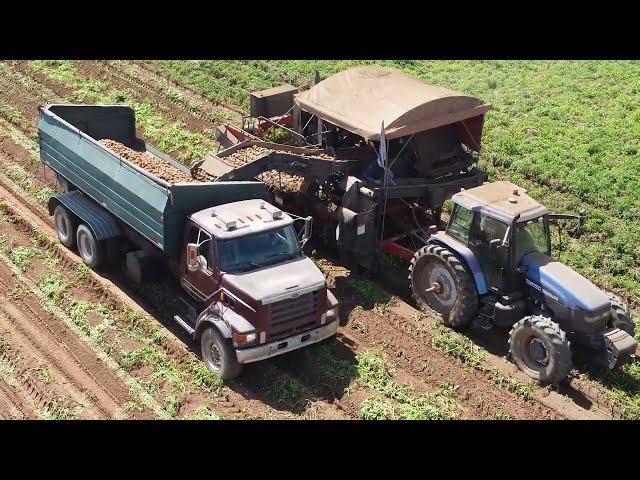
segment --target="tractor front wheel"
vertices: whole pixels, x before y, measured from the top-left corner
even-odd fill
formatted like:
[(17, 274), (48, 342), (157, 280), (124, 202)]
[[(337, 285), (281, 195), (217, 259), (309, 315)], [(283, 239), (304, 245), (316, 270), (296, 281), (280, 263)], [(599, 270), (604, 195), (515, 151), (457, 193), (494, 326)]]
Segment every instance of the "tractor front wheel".
[(635, 325), (628, 307), (622, 302), (622, 300), (613, 294), (607, 293), (607, 295), (610, 299), (611, 305), (609, 327), (623, 330), (633, 337), (635, 333)]
[(449, 250), (438, 245), (427, 245), (417, 251), (411, 261), (409, 268), (409, 279), (412, 295), (420, 309), (424, 311), (432, 310), (436, 312), (441, 323), (450, 328), (459, 329), (467, 327), (475, 316), (478, 306), (478, 296), (474, 280), (466, 265)]
[(516, 364), (522, 371), (542, 384), (557, 383), (565, 379), (571, 368), (571, 356), (570, 343), (567, 339), (565, 332), (560, 329), (559, 325), (547, 317), (540, 315), (533, 315), (526, 317), (514, 324), (510, 332), (510, 348), (509, 353)]

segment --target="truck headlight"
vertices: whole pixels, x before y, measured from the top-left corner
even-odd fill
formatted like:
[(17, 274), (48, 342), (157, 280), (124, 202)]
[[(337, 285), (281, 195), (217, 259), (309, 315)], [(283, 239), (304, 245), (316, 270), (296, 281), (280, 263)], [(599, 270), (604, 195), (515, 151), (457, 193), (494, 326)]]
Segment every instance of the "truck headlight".
[(334, 308), (327, 310), (321, 317), (321, 324), (326, 324), (327, 320), (332, 321), (336, 318), (338, 317), (338, 307), (334, 307)]
[(256, 332), (246, 334), (242, 334), (234, 332), (232, 334), (234, 346), (241, 346), (255, 342), (257, 338)]

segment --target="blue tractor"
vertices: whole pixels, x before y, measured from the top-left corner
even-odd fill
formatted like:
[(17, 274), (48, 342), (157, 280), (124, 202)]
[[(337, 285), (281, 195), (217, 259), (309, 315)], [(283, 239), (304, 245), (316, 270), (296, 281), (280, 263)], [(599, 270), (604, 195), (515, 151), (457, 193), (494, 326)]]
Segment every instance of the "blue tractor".
[[(583, 345), (597, 363), (611, 369), (623, 364), (636, 353), (637, 343), (634, 337), (634, 324), (629, 310), (618, 297), (599, 289), (588, 280), (551, 256), (550, 224), (572, 216), (551, 214), (545, 207), (526, 194), (524, 190), (509, 182), (499, 181), (462, 191), (451, 197), (454, 205), (446, 230), (433, 233), (427, 244), (416, 252), (411, 262), (409, 276), (412, 293), (419, 307), (436, 311), (443, 325), (460, 330), (476, 319), (500, 327), (509, 328), (510, 355), (520, 369), (542, 384), (559, 382), (568, 375), (572, 364), (571, 344)], [(582, 213), (578, 218), (582, 224), (585, 218)]]

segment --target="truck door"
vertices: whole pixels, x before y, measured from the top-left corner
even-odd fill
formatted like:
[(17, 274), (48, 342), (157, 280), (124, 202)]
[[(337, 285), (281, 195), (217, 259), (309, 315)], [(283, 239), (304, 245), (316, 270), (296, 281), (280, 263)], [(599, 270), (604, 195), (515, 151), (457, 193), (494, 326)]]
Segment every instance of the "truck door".
[(188, 230), (186, 237), (185, 248), (187, 243), (194, 243), (199, 245), (199, 256), (202, 256), (206, 262), (206, 268), (199, 269), (195, 271), (190, 271), (187, 267), (185, 255), (182, 282), (183, 288), (195, 299), (203, 303), (209, 303), (212, 299), (213, 295), (219, 287), (219, 270), (215, 261), (213, 245), (213, 240), (210, 234), (190, 221), (187, 226)]

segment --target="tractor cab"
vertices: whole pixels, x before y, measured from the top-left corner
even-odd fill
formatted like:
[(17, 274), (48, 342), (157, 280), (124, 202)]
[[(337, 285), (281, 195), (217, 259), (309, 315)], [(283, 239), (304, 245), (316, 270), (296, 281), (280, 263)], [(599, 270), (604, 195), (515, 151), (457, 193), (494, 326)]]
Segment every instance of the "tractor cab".
[(454, 208), (445, 234), (466, 246), (474, 255), (484, 274), (484, 282), (488, 291), (503, 294), (519, 288), (524, 267), (522, 262), (524, 257), (536, 251), (550, 256), (551, 247), (548, 209), (526, 194), (524, 189), (506, 181), (492, 183), (461, 192), (453, 196)]

